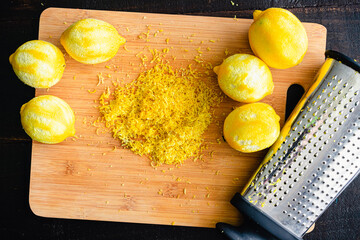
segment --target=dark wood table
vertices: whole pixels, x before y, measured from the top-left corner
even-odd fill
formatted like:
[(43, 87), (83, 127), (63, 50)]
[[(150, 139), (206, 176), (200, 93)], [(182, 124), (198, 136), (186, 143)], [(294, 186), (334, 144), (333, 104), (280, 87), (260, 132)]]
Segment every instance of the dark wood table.
[[(54, 219), (38, 217), (31, 212), (28, 202), (30, 166), (31, 162), (31, 140), (22, 129), (20, 122), (19, 110), (21, 105), (31, 99), (34, 95), (34, 89), (25, 85), (17, 79), (9, 63), (8, 58), (21, 44), (29, 40), (37, 39), (39, 17), (42, 11), (49, 7), (58, 7), (147, 12), (230, 17), (251, 18), (253, 10), (274, 7), (280, 7), (288, 9), (296, 15), (301, 21), (321, 23), (328, 29), (327, 48), (339, 51), (354, 58), (360, 59), (360, 0), (296, 0), (284, 1), (254, 0), (250, 1), (238, 0), (233, 0), (234, 5), (228, 0), (186, 0), (180, 1), (158, 0), (105, 0), (3, 0), (1, 4), (0, 24), (1, 28), (0, 71), (1, 86), (0, 91), (0, 203), (0, 239), (157, 239), (225, 239), (214, 229), (169, 226), (91, 221)], [(357, 177), (335, 202), (319, 219), (313, 232), (305, 236), (306, 240), (317, 239), (335, 240), (344, 239), (360, 239), (360, 177)]]

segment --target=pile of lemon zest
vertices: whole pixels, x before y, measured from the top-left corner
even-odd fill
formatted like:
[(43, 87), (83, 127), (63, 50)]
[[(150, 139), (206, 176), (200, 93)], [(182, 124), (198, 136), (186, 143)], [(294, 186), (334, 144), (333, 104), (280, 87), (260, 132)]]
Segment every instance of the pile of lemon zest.
[(140, 74), (137, 80), (122, 87), (118, 86), (112, 94), (114, 99), (109, 100), (109, 92), (102, 94), (99, 101), (100, 105), (99, 109), (106, 127), (110, 128), (114, 138), (121, 140), (122, 145), (130, 149), (138, 155), (146, 155), (152, 160), (151, 165), (155, 167), (162, 164), (181, 164), (184, 160), (199, 155), (200, 147), (203, 142), (202, 135), (212, 119), (212, 113), (210, 109), (222, 101), (217, 93), (201, 80), (201, 74), (192, 68), (173, 70), (171, 66), (160, 61), (160, 52), (152, 50), (154, 60), (159, 61), (154, 67)]

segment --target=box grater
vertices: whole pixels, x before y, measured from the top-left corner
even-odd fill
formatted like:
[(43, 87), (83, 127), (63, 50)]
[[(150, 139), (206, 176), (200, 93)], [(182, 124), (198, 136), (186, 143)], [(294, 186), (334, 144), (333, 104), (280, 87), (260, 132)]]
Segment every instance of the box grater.
[(359, 173), (360, 165), (360, 93), (360, 65), (353, 60), (340, 53), (333, 51), (325, 52), (326, 60), (318, 72), (312, 85), (299, 102), (284, 125), (278, 138), (265, 157), (258, 169), (240, 194), (236, 194), (230, 202), (246, 216), (258, 224), (236, 228), (224, 223), (218, 223), (216, 227), (231, 239), (301, 239), (316, 220)]

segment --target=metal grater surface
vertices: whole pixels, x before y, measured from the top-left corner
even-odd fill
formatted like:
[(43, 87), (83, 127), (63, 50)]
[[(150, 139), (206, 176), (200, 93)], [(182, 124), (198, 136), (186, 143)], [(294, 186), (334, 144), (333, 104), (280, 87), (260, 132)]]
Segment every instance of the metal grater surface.
[(314, 222), (334, 200), (352, 179), (359, 173), (360, 165), (360, 93), (360, 74), (351, 68), (329, 57), (320, 70), (312, 86), (295, 109), (283, 128), (280, 137), (270, 150), (258, 170), (243, 191), (242, 196), (251, 204), (269, 216), (293, 235), (301, 237)]

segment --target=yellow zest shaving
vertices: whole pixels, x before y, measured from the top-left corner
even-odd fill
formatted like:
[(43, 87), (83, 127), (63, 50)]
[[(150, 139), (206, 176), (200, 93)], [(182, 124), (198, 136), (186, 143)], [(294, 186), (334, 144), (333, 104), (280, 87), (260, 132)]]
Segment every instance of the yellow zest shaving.
[(100, 73), (96, 76), (98, 76), (98, 82), (96, 86), (100, 86), (99, 85), (104, 83), (104, 76), (103, 78), (102, 73)]

